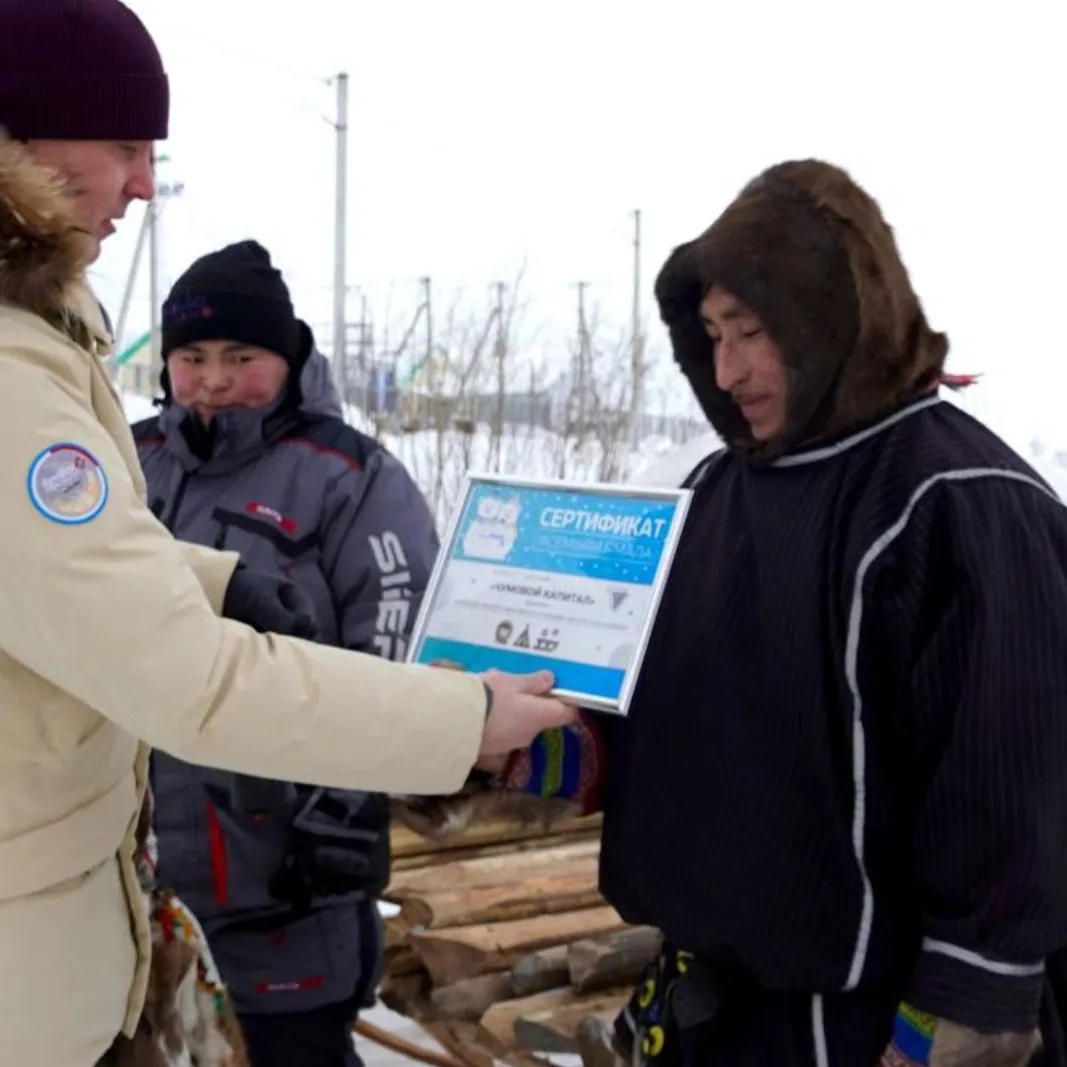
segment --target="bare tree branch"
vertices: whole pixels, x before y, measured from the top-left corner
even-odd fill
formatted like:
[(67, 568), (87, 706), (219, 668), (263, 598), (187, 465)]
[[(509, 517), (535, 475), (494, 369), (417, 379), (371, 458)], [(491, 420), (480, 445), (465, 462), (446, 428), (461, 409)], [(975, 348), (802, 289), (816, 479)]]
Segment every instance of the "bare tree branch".
[[(348, 399), (356, 418), (364, 421), (406, 465), (441, 523), (449, 516), (469, 472), (489, 472), (577, 481), (623, 481), (638, 460), (643, 439), (669, 436), (678, 442), (707, 428), (703, 418), (685, 419), (671, 414), (667, 399), (678, 387), (660, 388), (646, 375), (654, 362), (652, 348), (642, 345), (643, 360), (634, 360), (632, 329), (613, 324), (581, 285), (577, 321), (570, 335), (553, 344), (535, 344), (549, 333), (544, 322), (528, 329), (525, 324), (530, 308), (523, 266), (510, 278), (490, 283), (479, 293), (441, 291), (424, 279), (421, 292), (411, 283), (405, 307), (389, 293), (379, 342), (361, 340)], [(643, 410), (635, 416), (635, 394), (640, 397)]]

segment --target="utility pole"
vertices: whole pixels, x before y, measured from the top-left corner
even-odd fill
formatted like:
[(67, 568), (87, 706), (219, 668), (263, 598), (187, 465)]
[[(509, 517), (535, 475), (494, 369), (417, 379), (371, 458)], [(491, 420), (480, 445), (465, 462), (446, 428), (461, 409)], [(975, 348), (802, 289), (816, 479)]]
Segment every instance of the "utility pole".
[(496, 321), (495, 350), (495, 359), (497, 370), (497, 391), (495, 421), (493, 438), (493, 470), (499, 471), (501, 466), (502, 450), (502, 442), (506, 413), (506, 396), (507, 392), (506, 369), (507, 340), (504, 312), (505, 283), (499, 280), (495, 285), (496, 299), (493, 315)]
[(118, 358), (121, 353), (126, 332), (126, 328), (140, 267), (141, 258), (148, 238), (152, 214), (150, 208), (147, 204), (142, 218), (126, 283), (115, 327), (114, 350), (110, 360), (112, 378), (120, 372)]
[(498, 379), (498, 393), (502, 406), (506, 388), (506, 357), (507, 351), (506, 328), (504, 313), (504, 296), (506, 287), (504, 282), (499, 281), (495, 283), (496, 299), (494, 314), (496, 321), (496, 340), (495, 344)]
[(366, 294), (361, 292), (360, 303), (359, 357), (359, 366), (364, 370), (373, 363), (373, 355), (369, 350), (369, 333), (368, 302)]
[(586, 408), (588, 345), (588, 336), (585, 306), (585, 292), (589, 283), (580, 280), (577, 284), (578, 296), (578, 366), (577, 370), (578, 414), (578, 437), (579, 441), (583, 440), (586, 426)]
[[(148, 204), (146, 210), (146, 224), (148, 232), (149, 252), (150, 330), (150, 348), (153, 368), (158, 369), (162, 364), (161, 349), (162, 261), (160, 221), (165, 204), (168, 200), (180, 197), (184, 191), (184, 182), (156, 182), (156, 196)], [(170, 162), (169, 157), (163, 156), (156, 162), (161, 163)]]
[[(149, 291), (150, 347), (153, 369), (158, 369), (160, 362), (161, 255), (159, 225), (164, 201), (181, 196), (184, 191), (184, 182), (171, 183), (157, 182), (154, 199), (146, 204), (114, 329), (114, 350), (109, 363), (110, 373), (117, 388), (122, 389), (124, 369), (118, 362), (123, 350), (129, 316), (146, 245), (149, 249)], [(155, 164), (169, 162), (169, 157), (160, 155)]]
[(347, 163), (349, 90), (349, 75), (343, 71), (336, 76), (336, 116), (333, 124), (336, 134), (335, 216), (334, 275), (334, 317), (333, 370), (335, 383), (340, 394), (345, 400), (347, 341), (346, 309), (347, 303), (346, 261), (347, 257), (347, 186), (348, 182)]
[(160, 314), (161, 310), (160, 279), (160, 251), (159, 228), (160, 208), (158, 196), (148, 203), (146, 211), (148, 217), (149, 247), (150, 332), (151, 336), (150, 347), (152, 355), (152, 367), (157, 366), (161, 359)]
[(633, 248), (634, 252), (633, 267), (632, 319), (631, 336), (631, 365), (632, 385), (631, 389), (630, 446), (635, 449), (640, 441), (643, 418), (644, 391), (643, 339), (641, 327), (640, 305), (641, 263), (641, 210), (633, 211), (634, 223)]
[(421, 279), (421, 283), (423, 290), (423, 306), (425, 310), (426, 318), (426, 361), (432, 361), (433, 350), (432, 292), (432, 279), (428, 276)]
[[(377, 413), (376, 401), (372, 405), (371, 396), (378, 398), (380, 393), (379, 379), (381, 371), (376, 360), (369, 357), (367, 342), (367, 324), (368, 306), (366, 294), (360, 291), (360, 318), (357, 325), (356, 388), (358, 398), (357, 403), (366, 411)], [(361, 390), (362, 396), (358, 395)]]
[(586, 350), (586, 341), (587, 333), (585, 307), (585, 292), (589, 284), (586, 280), (577, 282), (578, 302), (578, 329), (579, 353), (584, 362)]

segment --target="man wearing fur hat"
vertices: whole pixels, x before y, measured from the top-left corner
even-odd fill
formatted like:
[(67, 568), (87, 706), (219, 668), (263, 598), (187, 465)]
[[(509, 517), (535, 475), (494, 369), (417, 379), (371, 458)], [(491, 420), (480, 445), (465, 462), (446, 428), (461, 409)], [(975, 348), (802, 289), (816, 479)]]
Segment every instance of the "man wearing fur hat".
[(587, 780), (586, 809), (606, 776), (601, 890), (627, 921), (661, 928), (668, 947), (619, 1027), (650, 1063), (744, 1067), (903, 1067), (1013, 1067), (1067, 1064), (1061, 1010), (1067, 923), (1067, 513), (1046, 484), (1001, 439), (938, 394), (948, 340), (929, 326), (879, 206), (842, 171), (819, 161), (777, 165), (751, 182), (706, 233), (672, 253), (657, 280), (657, 297), (677, 360), (724, 445), (691, 475), (692, 505), (628, 719), (588, 718), (552, 740), (551, 750), (584, 768), (561, 774), (549, 759), (522, 757), (502, 772), (506, 785), (540, 795), (553, 792), (533, 769), (550, 766), (556, 780)]
[(236, 555), (176, 542), (149, 511), (131, 432), (100, 359), (111, 345), (83, 274), (131, 201), (153, 196), (153, 142), (167, 135), (168, 85), (158, 51), (139, 19), (118, 0), (0, 0), (0, 146), (0, 393), (7, 403), (0, 427), (0, 589), (0, 1002), (0, 1064), (12, 1067), (92, 1067), (119, 1034), (135, 1036), (149, 981), (151, 933), (134, 865), (135, 829), (151, 744), (193, 763), (336, 788), (433, 793), (460, 786), (479, 757), (523, 745), (547, 723), (570, 720), (571, 711), (547, 697), (551, 676), (469, 678), (280, 636), (278, 632), (313, 633), (307, 599), (291, 582), (242, 567)]

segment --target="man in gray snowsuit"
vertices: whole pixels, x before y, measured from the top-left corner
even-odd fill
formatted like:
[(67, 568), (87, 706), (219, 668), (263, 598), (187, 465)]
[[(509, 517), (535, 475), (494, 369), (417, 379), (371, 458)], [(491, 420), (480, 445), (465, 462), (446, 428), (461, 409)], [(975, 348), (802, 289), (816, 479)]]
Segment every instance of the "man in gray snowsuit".
[[(345, 424), (326, 360), (315, 350), (310, 330), (294, 314), (287, 287), (262, 246), (247, 240), (201, 258), (179, 279), (163, 307), (162, 413), (133, 427), (153, 511), (179, 539), (239, 552), (247, 566), (282, 574), (296, 583), (314, 602), (320, 642), (400, 659), (438, 548), (434, 524), (426, 503), (402, 465), (372, 440)], [(388, 801), (381, 795), (322, 789), (196, 767), (157, 751), (153, 765), (160, 882), (174, 888), (199, 917), (240, 1014), (254, 1066), (348, 1067), (358, 1062), (350, 1032), (359, 1010), (370, 1003), (381, 967), (382, 947), (376, 900), (389, 876)]]

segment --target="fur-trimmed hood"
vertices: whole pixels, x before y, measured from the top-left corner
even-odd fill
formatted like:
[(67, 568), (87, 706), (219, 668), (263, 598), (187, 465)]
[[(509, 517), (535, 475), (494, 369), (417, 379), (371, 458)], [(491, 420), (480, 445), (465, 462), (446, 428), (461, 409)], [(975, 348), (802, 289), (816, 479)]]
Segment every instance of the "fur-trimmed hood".
[(0, 302), (40, 316), (53, 324), (65, 319), (78, 307), (84, 287), (84, 274), (94, 252), (93, 240), (78, 228), (62, 184), (52, 172), (32, 160), (25, 146), (0, 131)]
[[(779, 163), (752, 180), (705, 234), (675, 249), (656, 278), (656, 295), (662, 319), (669, 330), (676, 361), (685, 373), (707, 417), (728, 446), (764, 463), (808, 440), (837, 437), (882, 416), (907, 399), (936, 387), (948, 352), (948, 337), (930, 329), (896, 246), (895, 239), (876, 202), (841, 169), (819, 160)], [(787, 423), (783, 433), (771, 441), (755, 442), (737, 404), (715, 384), (714, 345), (701, 322), (699, 306), (706, 292), (716, 284), (744, 302), (761, 320), (782, 351), (787, 373)]]

